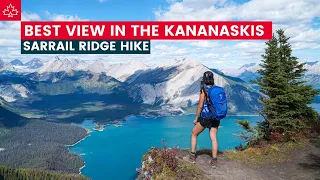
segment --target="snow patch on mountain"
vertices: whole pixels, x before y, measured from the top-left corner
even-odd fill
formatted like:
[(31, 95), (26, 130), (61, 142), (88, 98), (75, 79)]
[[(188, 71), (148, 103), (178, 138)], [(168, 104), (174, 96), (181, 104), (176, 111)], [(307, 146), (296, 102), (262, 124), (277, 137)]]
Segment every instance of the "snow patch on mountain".
[(146, 104), (154, 104), (156, 100), (157, 96), (156, 88), (153, 86), (149, 84), (142, 84), (138, 86), (141, 90), (141, 94), (144, 94), (144, 96), (142, 96), (142, 101)]
[(61, 59), (58, 57), (56, 57), (55, 60), (51, 61), (49, 61), (42, 66), (38, 71), (40, 74), (48, 72), (69, 72), (73, 70), (86, 70), (86, 69), (88, 65), (83, 60), (75, 59), (70, 59), (72, 60), (66, 59)]
[(97, 60), (91, 64), (90, 63), (87, 67), (87, 71), (88, 70), (94, 73), (99, 73), (106, 72), (106, 68), (107, 64), (101, 59), (100, 59), (98, 60)]
[[(168, 73), (164, 78), (167, 80), (160, 80), (164, 82), (154, 84), (154, 83), (144, 83), (138, 84), (133, 87), (133, 90), (135, 94), (135, 98), (141, 99), (145, 104), (155, 104), (160, 103), (160, 105), (165, 105), (170, 104), (179, 107), (184, 107), (191, 103), (192, 104), (197, 103), (199, 96), (199, 89), (200, 83), (203, 73), (210, 70), (199, 62), (193, 59), (186, 59), (182, 60), (176, 60), (163, 63), (156, 68), (141, 72), (141, 76), (149, 76), (150, 74), (156, 74), (151, 71), (157, 71), (157, 69), (164, 69), (164, 73)], [(227, 80), (218, 74), (214, 73), (215, 83), (219, 86), (223, 87), (229, 84)], [(175, 68), (175, 71), (171, 75), (168, 71), (172, 68)], [(145, 78), (145, 81), (147, 82), (149, 78)], [(134, 85), (135, 81), (132, 82)]]
[(21, 97), (24, 98), (28, 98), (28, 93), (29, 93), (27, 88), (20, 84), (18, 84), (4, 85), (0, 84), (0, 97), (2, 97), (5, 101), (9, 102), (13, 102), (17, 100), (17, 98)]
[(13, 84), (12, 87), (15, 91), (19, 93), (20, 96), (24, 98), (28, 98), (28, 94), (27, 96), (28, 92), (28, 89), (22, 85), (20, 84)]
[(106, 70), (107, 75), (111, 76), (118, 80), (122, 82), (126, 81), (128, 78), (129, 77), (138, 71), (142, 71), (151, 68), (139, 61), (131, 60), (133, 61), (131, 61), (127, 63), (113, 64), (108, 66), (107, 71)]
[(17, 69), (9, 63), (4, 62), (0, 60), (0, 71), (15, 71), (16, 73)]
[[(165, 83), (165, 91), (164, 95), (165, 99), (167, 99), (169, 104), (173, 104), (177, 105), (182, 103), (185, 105), (190, 101), (195, 104), (198, 100), (199, 96), (198, 97), (199, 92), (188, 92), (191, 90), (184, 91), (182, 91), (186, 89), (196, 82), (199, 82), (199, 86), (200, 84), (200, 79), (202, 78), (202, 74), (207, 71), (211, 70), (204, 66), (199, 62), (195, 60), (191, 59), (191, 60), (188, 59), (180, 61), (177, 65), (178, 67), (178, 72), (175, 76)], [(223, 87), (227, 85), (228, 83), (223, 77), (215, 73), (214, 72), (214, 77), (216, 85)], [(188, 94), (187, 96), (183, 95), (184, 94)], [(193, 91), (192, 88), (191, 91)], [(188, 99), (188, 101), (185, 100)]]

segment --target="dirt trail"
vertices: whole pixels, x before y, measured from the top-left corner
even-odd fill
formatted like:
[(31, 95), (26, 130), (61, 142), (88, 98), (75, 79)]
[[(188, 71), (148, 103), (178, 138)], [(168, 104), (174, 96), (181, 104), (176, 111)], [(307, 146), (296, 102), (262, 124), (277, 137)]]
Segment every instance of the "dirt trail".
[(301, 148), (295, 149), (291, 157), (290, 162), (277, 164), (275, 165), (270, 165), (263, 168), (257, 169), (257, 172), (263, 175), (264, 179), (287, 180), (285, 179), (302, 180), (320, 180), (320, 140), (316, 140), (318, 141), (308, 144)]
[(205, 172), (207, 177), (210, 179), (226, 180), (239, 179), (255, 180), (259, 179), (263, 179), (255, 170), (248, 168), (244, 166), (239, 163), (232, 161), (221, 160), (221, 157), (219, 160), (217, 169), (213, 169), (209, 164), (211, 157), (208, 155), (199, 155), (197, 159), (196, 165)]
[[(240, 162), (234, 161), (229, 161), (225, 159), (222, 154), (218, 159), (218, 165), (217, 169), (213, 169), (209, 164), (210, 160), (210, 156), (206, 154), (199, 155), (197, 158), (196, 165), (202, 170), (203, 170), (208, 178), (214, 180), (286, 180), (290, 179), (297, 180), (320, 180), (320, 140), (316, 141), (308, 144), (303, 147), (295, 149), (292, 153), (291, 158), (289, 162), (281, 163), (273, 165), (267, 165), (263, 167), (259, 168), (251, 168), (245, 165)], [(183, 151), (183, 155), (187, 155), (187, 153)]]

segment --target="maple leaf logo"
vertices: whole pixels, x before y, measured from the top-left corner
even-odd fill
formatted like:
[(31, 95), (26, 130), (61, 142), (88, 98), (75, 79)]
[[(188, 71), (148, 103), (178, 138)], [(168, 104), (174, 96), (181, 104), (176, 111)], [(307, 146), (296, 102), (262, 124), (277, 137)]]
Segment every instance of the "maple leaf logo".
[(3, 13), (4, 15), (10, 17), (8, 18), (12, 18), (14, 16), (18, 15), (19, 10), (18, 12), (17, 8), (16, 10), (14, 6), (12, 6), (11, 2), (9, 6), (7, 6), (7, 8), (3, 10)]

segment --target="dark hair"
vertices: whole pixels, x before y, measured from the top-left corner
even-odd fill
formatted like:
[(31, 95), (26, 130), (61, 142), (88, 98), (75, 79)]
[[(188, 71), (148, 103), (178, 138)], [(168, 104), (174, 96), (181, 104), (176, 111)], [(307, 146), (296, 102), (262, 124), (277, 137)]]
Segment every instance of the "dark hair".
[(214, 74), (210, 71), (208, 71), (204, 73), (203, 76), (203, 82), (207, 85), (214, 85)]

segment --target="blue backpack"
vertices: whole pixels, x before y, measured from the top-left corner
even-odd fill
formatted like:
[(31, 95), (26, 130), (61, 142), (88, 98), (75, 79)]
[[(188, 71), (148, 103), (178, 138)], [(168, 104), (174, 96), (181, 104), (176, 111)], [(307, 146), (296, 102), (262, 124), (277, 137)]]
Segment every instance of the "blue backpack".
[(227, 112), (227, 102), (225, 90), (221, 87), (217, 86), (205, 86), (204, 89), (205, 95), (206, 97), (203, 108), (201, 112), (201, 117), (206, 119), (215, 120), (220, 120), (224, 118), (226, 116)]

